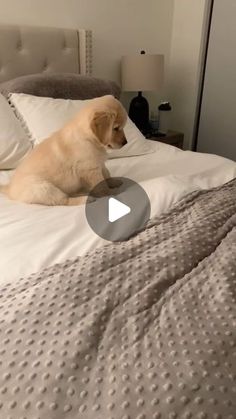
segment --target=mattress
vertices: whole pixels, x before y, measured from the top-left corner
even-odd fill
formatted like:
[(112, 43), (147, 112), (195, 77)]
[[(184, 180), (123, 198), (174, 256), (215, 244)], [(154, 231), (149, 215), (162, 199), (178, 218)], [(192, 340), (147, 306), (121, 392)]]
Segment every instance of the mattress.
[(128, 241), (111, 243), (81, 257), (54, 265), (30, 276), (18, 279), (0, 286), (1, 321), (0, 326), (0, 418), (5, 419), (223, 419), (235, 419), (236, 407), (235, 399), (236, 379), (235, 369), (236, 229), (236, 179), (217, 188), (190, 193), (162, 216), (154, 217), (142, 231)]
[[(89, 251), (104, 246), (107, 242), (95, 234), (88, 225), (85, 215), (85, 207), (48, 207), (36, 205), (27, 205), (10, 201), (4, 196), (0, 194), (0, 232), (1, 236), (0, 245), (0, 280), (2, 284), (31, 274), (45, 268), (72, 258), (85, 255)], [(232, 180), (236, 175), (236, 163), (218, 156), (184, 151), (168, 145), (150, 141), (153, 152), (145, 155), (112, 159), (108, 160), (107, 166), (113, 176), (120, 176), (127, 177), (139, 183), (147, 193), (151, 203), (151, 219), (164, 213), (187, 194), (200, 189), (205, 189), (218, 186)], [(6, 183), (13, 172), (1, 171), (0, 176), (0, 183)]]

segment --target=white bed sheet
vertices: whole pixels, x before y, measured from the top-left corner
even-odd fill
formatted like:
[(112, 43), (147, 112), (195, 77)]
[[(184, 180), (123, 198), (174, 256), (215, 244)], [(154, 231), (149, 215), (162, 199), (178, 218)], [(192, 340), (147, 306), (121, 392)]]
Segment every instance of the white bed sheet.
[[(46, 267), (86, 253), (90, 250), (108, 243), (93, 232), (86, 221), (84, 206), (76, 207), (47, 207), (36, 205), (27, 205), (10, 201), (1, 194), (0, 199), (0, 280), (1, 284), (32, 273)], [(199, 189), (204, 189), (220, 185), (236, 177), (236, 163), (218, 156), (187, 151), (182, 151), (174, 147), (156, 142), (152, 146), (155, 150), (152, 154), (109, 160), (107, 165), (113, 176), (124, 176), (138, 182), (146, 190), (151, 202), (151, 217), (159, 215), (170, 208), (176, 202), (189, 192)], [(0, 174), (0, 184), (7, 182), (11, 174), (3, 170)]]

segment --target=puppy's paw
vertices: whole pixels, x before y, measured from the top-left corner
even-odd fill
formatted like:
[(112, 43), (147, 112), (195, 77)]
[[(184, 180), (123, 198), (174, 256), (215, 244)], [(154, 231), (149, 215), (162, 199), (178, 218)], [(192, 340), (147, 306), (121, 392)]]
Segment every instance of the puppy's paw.
[(117, 188), (121, 186), (123, 182), (119, 179), (115, 178), (109, 178), (108, 177), (107, 182), (110, 188)]
[(100, 188), (97, 187), (95, 191), (93, 192), (93, 196), (96, 198), (107, 196), (111, 195), (112, 193), (111, 188), (110, 190), (108, 186), (107, 188), (105, 187), (100, 187), (102, 188), (98, 187)]
[(89, 203), (89, 204), (94, 202), (98, 200), (97, 199), (95, 196), (91, 196), (91, 194), (88, 199), (87, 203)]

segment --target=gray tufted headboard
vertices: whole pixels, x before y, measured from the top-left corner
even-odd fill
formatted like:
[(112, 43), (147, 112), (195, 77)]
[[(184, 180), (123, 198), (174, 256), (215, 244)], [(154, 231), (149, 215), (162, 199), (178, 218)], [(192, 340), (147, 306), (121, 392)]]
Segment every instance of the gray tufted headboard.
[(62, 29), (24, 26), (6, 25), (0, 25), (0, 83), (20, 76), (44, 72), (49, 73), (75, 73), (83, 75), (91, 75), (92, 69), (92, 34), (90, 30), (86, 30)]

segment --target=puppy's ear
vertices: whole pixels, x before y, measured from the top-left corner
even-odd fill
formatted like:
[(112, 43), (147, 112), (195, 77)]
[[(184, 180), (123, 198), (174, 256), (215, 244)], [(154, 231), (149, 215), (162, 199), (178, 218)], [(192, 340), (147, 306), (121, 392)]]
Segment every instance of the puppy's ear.
[(96, 111), (94, 115), (93, 116), (91, 123), (91, 128), (93, 132), (99, 140), (101, 143), (105, 144), (106, 142), (106, 137), (108, 133), (114, 118), (114, 115), (110, 112), (100, 111)]

